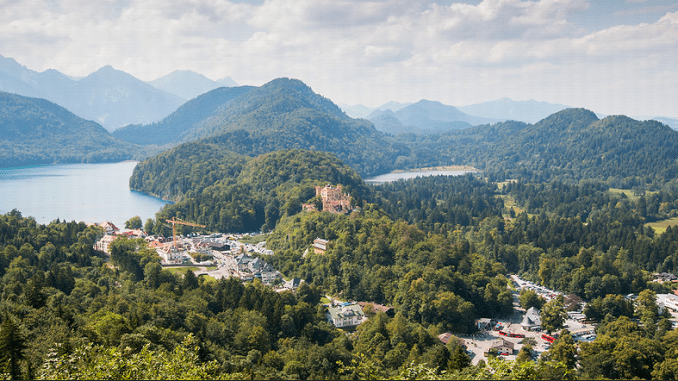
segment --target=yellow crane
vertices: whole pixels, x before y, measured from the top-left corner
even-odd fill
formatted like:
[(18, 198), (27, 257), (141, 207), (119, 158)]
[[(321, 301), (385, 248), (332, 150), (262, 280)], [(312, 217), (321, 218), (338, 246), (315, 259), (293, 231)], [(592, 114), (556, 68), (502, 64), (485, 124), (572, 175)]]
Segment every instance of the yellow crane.
[(172, 219), (165, 220), (169, 223), (172, 224), (173, 234), (173, 241), (174, 247), (176, 250), (177, 246), (177, 239), (176, 228), (176, 224), (179, 224), (191, 226), (205, 228), (205, 226), (192, 223), (175, 218), (177, 217), (172, 217)]

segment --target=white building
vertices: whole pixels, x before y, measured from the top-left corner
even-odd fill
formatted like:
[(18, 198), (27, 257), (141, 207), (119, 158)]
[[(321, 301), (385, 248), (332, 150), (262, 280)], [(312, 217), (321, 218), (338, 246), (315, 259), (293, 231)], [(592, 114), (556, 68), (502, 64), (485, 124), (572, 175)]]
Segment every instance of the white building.
[(110, 244), (118, 238), (118, 236), (112, 235), (104, 235), (99, 241), (95, 242), (93, 248), (98, 251), (101, 251), (105, 253), (110, 254)]
[(659, 308), (659, 312), (662, 313), (665, 308), (678, 312), (678, 296), (671, 294), (656, 294), (656, 301)]
[(359, 305), (354, 304), (352, 305), (334, 307), (329, 307), (326, 315), (329, 322), (338, 328), (356, 326), (367, 320), (367, 318)]

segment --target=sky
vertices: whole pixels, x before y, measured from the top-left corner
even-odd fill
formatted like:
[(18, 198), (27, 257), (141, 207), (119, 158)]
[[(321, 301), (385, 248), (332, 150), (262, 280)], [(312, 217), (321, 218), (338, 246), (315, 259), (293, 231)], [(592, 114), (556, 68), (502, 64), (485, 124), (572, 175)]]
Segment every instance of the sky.
[(13, 58), (35, 72), (52, 68), (70, 76), (85, 76), (108, 64), (148, 82), (176, 70), (192, 70), (215, 80), (229, 76), (242, 85), (261, 85), (277, 77), (297, 78), (336, 103), (375, 107), (389, 101), (414, 102), (425, 98), (457, 107), (507, 97), (518, 101), (531, 99), (586, 108), (602, 114), (678, 117), (678, 0), (479, 0), (475, 1), (367, 0), (94, 0), (0, 0), (0, 55)]

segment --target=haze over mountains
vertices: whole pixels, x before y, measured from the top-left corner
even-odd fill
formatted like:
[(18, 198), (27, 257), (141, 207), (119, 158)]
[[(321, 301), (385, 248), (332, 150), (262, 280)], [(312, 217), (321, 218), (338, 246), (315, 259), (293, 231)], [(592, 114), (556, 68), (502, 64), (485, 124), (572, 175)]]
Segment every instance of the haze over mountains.
[[(510, 120), (520, 121), (528, 123), (534, 123), (556, 112), (571, 107), (566, 105), (531, 100), (525, 101), (515, 101), (508, 98), (502, 98), (497, 100), (464, 106), (449, 106), (438, 103), (434, 109), (431, 104), (427, 106), (421, 106), (434, 112), (446, 111), (448, 115), (444, 118), (440, 119), (430, 115), (424, 115), (427, 119), (446, 121), (456, 121), (468, 123), (474, 125), (491, 122)], [(372, 121), (382, 119), (388, 116), (393, 117), (389, 111), (395, 113), (413, 105), (409, 103), (400, 103), (392, 101), (373, 109), (363, 105), (339, 105), (350, 116), (356, 118), (366, 118)], [(426, 121), (422, 123), (413, 123), (411, 126), (426, 125)], [(416, 103), (427, 102), (426, 99)]]
[(97, 122), (110, 131), (129, 124), (144, 124), (156, 122), (168, 115), (188, 100), (202, 93), (218, 87), (235, 85), (234, 81), (228, 78), (214, 82), (199, 74), (187, 71), (175, 72), (149, 83), (140, 80), (122, 71), (116, 70), (110, 66), (106, 66), (81, 79), (73, 79), (55, 70), (50, 69), (43, 72), (37, 72), (29, 69), (12, 59), (0, 56), (0, 90), (25, 96), (46, 99), (63, 107), (83, 118)]
[(383, 132), (394, 134), (406, 132), (411, 132), (423, 134), (432, 133), (438, 133), (452, 130), (468, 128), (475, 125), (498, 122), (498, 119), (486, 118), (470, 115), (463, 112), (453, 106), (445, 105), (439, 102), (426, 100), (420, 100), (419, 102), (400, 108), (394, 112), (390, 109), (383, 110), (377, 110), (367, 116), (368, 120), (372, 121), (377, 129)]
[[(110, 132), (124, 126), (158, 123), (186, 102), (219, 87), (234, 87), (238, 84), (229, 77), (215, 81), (189, 70), (178, 70), (152, 81), (145, 82), (107, 65), (83, 78), (70, 77), (52, 69), (41, 72), (30, 70), (13, 59), (0, 56), (0, 90), (21, 95), (46, 99), (63, 107), (83, 118), (99, 123)], [(534, 101), (515, 101), (504, 97), (494, 101), (456, 107), (433, 101), (422, 100), (414, 104), (391, 101), (374, 109), (363, 105), (341, 105), (341, 109), (351, 118), (364, 118), (370, 120), (378, 130), (391, 134), (414, 132), (420, 134), (437, 133), (450, 130), (466, 128), (480, 124), (511, 120), (535, 123), (553, 113), (569, 107), (565, 105)], [(657, 116), (652, 118), (668, 125), (674, 129), (678, 129), (678, 119)]]
[(208, 92), (219, 87), (233, 87), (239, 85), (229, 77), (214, 81), (202, 75), (189, 70), (178, 70), (157, 79), (149, 82), (148, 83), (156, 88), (175, 95), (185, 100), (190, 100), (200, 95)]

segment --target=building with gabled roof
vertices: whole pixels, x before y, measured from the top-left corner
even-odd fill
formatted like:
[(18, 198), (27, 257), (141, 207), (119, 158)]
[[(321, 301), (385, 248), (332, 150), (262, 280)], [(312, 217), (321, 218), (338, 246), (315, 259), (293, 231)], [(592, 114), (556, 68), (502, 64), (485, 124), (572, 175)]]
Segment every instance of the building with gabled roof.
[(93, 247), (96, 250), (103, 252), (107, 254), (110, 254), (110, 244), (114, 241), (119, 238), (119, 236), (113, 235), (104, 235), (100, 240), (96, 241)]
[(107, 234), (113, 234), (119, 230), (112, 222), (106, 221), (104, 222), (99, 224), (99, 226), (103, 228)]
[(521, 327), (525, 330), (530, 331), (528, 330), (533, 330), (541, 328), (541, 321), (540, 312), (536, 307), (532, 307), (528, 309), (521, 323)]
[(498, 339), (493, 341), (490, 347), (490, 349), (496, 349), (499, 354), (504, 355), (509, 355), (513, 354), (514, 347), (514, 343), (504, 339), (505, 338), (500, 338)]
[(351, 305), (345, 305), (333, 307), (329, 307), (326, 315), (328, 322), (338, 328), (351, 327), (356, 326), (367, 320), (367, 319), (361, 307), (355, 303)]
[(317, 238), (314, 240), (313, 247), (314, 253), (319, 254), (323, 254), (326, 252), (329, 241), (325, 239)]

